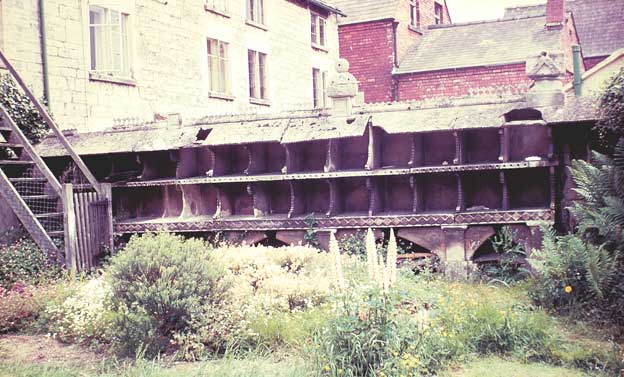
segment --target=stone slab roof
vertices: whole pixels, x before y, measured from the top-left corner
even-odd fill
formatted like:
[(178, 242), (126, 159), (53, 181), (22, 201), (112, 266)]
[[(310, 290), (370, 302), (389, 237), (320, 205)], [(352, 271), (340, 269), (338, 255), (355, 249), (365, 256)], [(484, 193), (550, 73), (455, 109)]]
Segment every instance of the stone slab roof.
[[(624, 1), (620, 0), (575, 0), (568, 3), (568, 10), (572, 12), (583, 51), (584, 57), (596, 57), (607, 56), (619, 49), (624, 47)], [(507, 8), (505, 12), (505, 18), (519, 18), (523, 17), (545, 15), (546, 11), (545, 4), (533, 6)]]
[(261, 142), (280, 142), (285, 131), (289, 124), (290, 119), (277, 119), (273, 120), (269, 120), (249, 122), (224, 123), (212, 126), (210, 134), (202, 144), (215, 146), (224, 145), (240, 144), (242, 143), (249, 144)]
[[(316, 116), (232, 121), (232, 116), (224, 117), (222, 122), (210, 117), (210, 122), (202, 122), (182, 127), (156, 126), (67, 135), (68, 139), (79, 155), (147, 152), (216, 145), (268, 142), (279, 142), (283, 144), (363, 136), (370, 122), (391, 134), (496, 127), (503, 126), (504, 114), (512, 110), (529, 108), (521, 95), (507, 98), (489, 97), (485, 100), (472, 98), (453, 100), (444, 100), (365, 105), (356, 114), (346, 117), (337, 117), (320, 114)], [(592, 121), (598, 118), (595, 97), (576, 97), (570, 96), (562, 108), (539, 108), (545, 121), (550, 124)], [(56, 157), (68, 155), (55, 136), (48, 136), (35, 148), (42, 157)], [(197, 138), (199, 131), (211, 129), (206, 140), (198, 142)]]
[(377, 20), (389, 19), (393, 19), (396, 14), (400, 0), (333, 0), (333, 5), (345, 13), (346, 17), (339, 20), (339, 25), (358, 23)]
[(545, 28), (546, 20), (545, 16), (516, 19), (510, 19), (431, 27), (418, 44), (412, 46), (395, 72), (397, 74), (440, 70), (469, 67), (495, 65), (525, 62), (528, 56), (537, 56), (541, 51), (556, 52), (561, 51), (561, 30), (549, 30)]
[[(194, 144), (199, 128), (184, 128), (146, 127), (129, 130), (116, 130), (86, 133), (66, 134), (66, 137), (72, 146), (79, 155), (89, 155), (117, 153), (158, 151), (163, 150), (176, 149)], [(36, 146), (37, 152), (43, 157), (55, 157), (68, 155), (55, 136), (49, 136)]]
[(292, 122), (284, 134), (282, 143), (287, 144), (308, 141), (333, 139), (363, 136), (370, 119), (369, 115), (355, 115), (350, 117), (324, 117), (309, 121), (304, 121)]

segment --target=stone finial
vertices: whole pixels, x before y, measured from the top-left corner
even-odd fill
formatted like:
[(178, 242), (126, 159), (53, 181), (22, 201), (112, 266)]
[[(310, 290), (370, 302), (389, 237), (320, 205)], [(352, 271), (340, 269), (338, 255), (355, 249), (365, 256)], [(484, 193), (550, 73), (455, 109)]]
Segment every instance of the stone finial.
[(358, 86), (357, 81), (353, 75), (348, 72), (349, 68), (349, 62), (345, 59), (339, 59), (336, 63), (336, 72), (330, 79), (327, 89), (327, 94), (329, 98), (331, 98), (335, 115), (351, 115), (354, 101), (358, 93)]
[(537, 56), (529, 57), (526, 62), (526, 74), (534, 82), (527, 94), (527, 101), (531, 107), (558, 106), (562, 106), (564, 101), (563, 85), (563, 81), (565, 74), (563, 53), (553, 54), (544, 51)]

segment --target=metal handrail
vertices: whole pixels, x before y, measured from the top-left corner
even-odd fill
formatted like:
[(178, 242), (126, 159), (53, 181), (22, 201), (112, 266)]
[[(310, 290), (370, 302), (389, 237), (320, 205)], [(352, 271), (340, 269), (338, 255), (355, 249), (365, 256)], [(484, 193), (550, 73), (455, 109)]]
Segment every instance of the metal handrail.
[(76, 165), (80, 170), (99, 195), (103, 196), (104, 194), (100, 185), (96, 178), (90, 171), (82, 159), (73, 149), (71, 145), (51, 117), (45, 108), (27, 86), (17, 71), (10, 63), (2, 51), (0, 49), (0, 60), (13, 78), (18, 84), (36, 108), (44, 121), (55, 135), (73, 160)]

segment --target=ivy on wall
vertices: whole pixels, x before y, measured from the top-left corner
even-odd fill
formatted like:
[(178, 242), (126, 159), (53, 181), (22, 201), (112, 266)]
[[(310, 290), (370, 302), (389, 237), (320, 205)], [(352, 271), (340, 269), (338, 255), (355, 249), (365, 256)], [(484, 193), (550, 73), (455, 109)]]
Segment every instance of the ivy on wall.
[(48, 133), (48, 126), (38, 112), (29, 99), (20, 89), (14, 81), (9, 75), (0, 75), (0, 103), (6, 110), (31, 143), (35, 144), (42, 140)]

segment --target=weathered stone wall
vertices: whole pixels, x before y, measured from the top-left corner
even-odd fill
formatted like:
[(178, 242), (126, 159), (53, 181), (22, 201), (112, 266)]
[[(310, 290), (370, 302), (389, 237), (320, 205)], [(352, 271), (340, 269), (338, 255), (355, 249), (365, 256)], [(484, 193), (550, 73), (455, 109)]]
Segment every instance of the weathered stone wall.
[[(312, 108), (312, 67), (329, 72), (338, 56), (338, 38), (335, 14), (329, 17), (327, 27), (327, 51), (312, 49), (310, 38), (310, 10), (298, 3), (287, 1), (265, 1), (266, 30), (247, 24), (245, 0), (229, 0), (230, 14), (226, 17), (204, 10), (204, 0), (171, 0), (167, 2), (158, 0), (45, 0), (45, 7), (51, 111), (61, 128), (75, 128), (81, 131), (91, 131), (111, 126), (115, 118), (137, 118), (150, 121), (157, 114), (180, 113), (185, 119), (207, 115), (248, 112), (277, 112), (298, 107)], [(129, 13), (134, 79), (133, 85), (90, 80), (88, 5), (99, 3)], [(41, 60), (36, 0), (1, 0), (4, 28), (4, 51), (38, 95), (42, 94)], [(233, 100), (209, 98), (208, 64), (205, 38), (220, 39), (230, 44), (230, 75)], [(247, 48), (267, 53), (269, 106), (254, 105), (249, 102)]]

